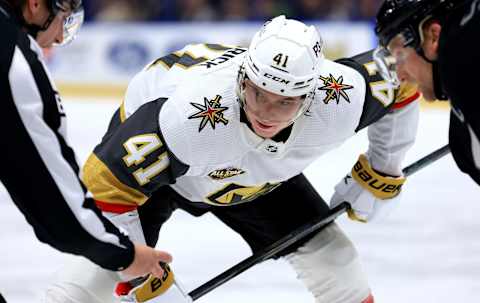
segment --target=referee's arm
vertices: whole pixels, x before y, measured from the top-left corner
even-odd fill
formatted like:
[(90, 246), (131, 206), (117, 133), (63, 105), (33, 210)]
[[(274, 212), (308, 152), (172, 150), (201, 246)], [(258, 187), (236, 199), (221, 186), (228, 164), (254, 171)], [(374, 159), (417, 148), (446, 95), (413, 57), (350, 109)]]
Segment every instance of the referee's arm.
[(0, 93), (1, 107), (0, 128), (1, 140), (0, 157), (2, 164), (0, 171), (0, 181), (4, 184), (15, 203), (32, 226), (38, 239), (61, 251), (84, 256), (104, 268), (111, 270), (122, 270), (130, 265), (134, 257), (133, 243), (105, 218), (101, 214), (90, 199), (85, 199), (84, 189), (78, 177), (78, 168), (73, 151), (67, 144), (62, 134), (65, 127), (65, 120), (55, 92), (43, 65), (38, 58), (39, 50), (34, 50), (36, 45), (25, 35), (9, 33), (1, 39), (8, 42), (0, 48)]

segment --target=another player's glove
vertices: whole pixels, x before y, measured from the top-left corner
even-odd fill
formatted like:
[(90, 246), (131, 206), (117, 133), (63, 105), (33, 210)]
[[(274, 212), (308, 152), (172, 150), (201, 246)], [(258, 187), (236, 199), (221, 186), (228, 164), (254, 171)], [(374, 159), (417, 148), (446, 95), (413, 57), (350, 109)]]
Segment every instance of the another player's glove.
[(120, 302), (125, 303), (135, 303), (146, 302), (156, 297), (156, 302), (175, 303), (189, 303), (193, 302), (178, 286), (175, 282), (174, 275), (170, 268), (167, 264), (162, 264), (164, 271), (163, 277), (159, 279), (150, 275), (146, 277), (140, 278), (125, 282), (118, 283), (115, 289), (115, 295), (120, 298)]
[(350, 203), (352, 208), (348, 210), (348, 218), (363, 222), (368, 222), (383, 217), (397, 204), (400, 197), (401, 189), (406, 179), (404, 176), (396, 177), (386, 176), (374, 170), (371, 166), (366, 156), (362, 154), (353, 167), (351, 172), (336, 185), (335, 192), (330, 201), (330, 205), (332, 208), (345, 201)]

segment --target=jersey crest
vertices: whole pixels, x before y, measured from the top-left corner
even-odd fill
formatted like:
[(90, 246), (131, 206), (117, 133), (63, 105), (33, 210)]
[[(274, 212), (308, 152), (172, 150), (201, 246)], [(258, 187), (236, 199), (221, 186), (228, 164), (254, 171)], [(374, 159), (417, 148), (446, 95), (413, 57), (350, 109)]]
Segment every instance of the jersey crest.
[(280, 183), (267, 183), (257, 186), (245, 186), (234, 183), (230, 183), (219, 190), (211, 194), (205, 198), (205, 202), (209, 204), (223, 206), (229, 206), (249, 202), (254, 200), (260, 196), (264, 195), (270, 192), (282, 184)]
[(349, 95), (345, 91), (354, 88), (352, 85), (344, 84), (343, 81), (343, 75), (336, 78), (331, 74), (327, 77), (322, 76), (318, 77), (323, 81), (323, 86), (318, 88), (320, 90), (326, 91), (326, 96), (323, 100), (324, 104), (328, 104), (331, 100), (335, 100), (338, 105), (342, 97), (346, 102), (350, 103)]
[(216, 95), (216, 97), (210, 100), (206, 97), (204, 97), (204, 104), (190, 102), (192, 103), (189, 103), (199, 111), (187, 118), (189, 119), (201, 119), (199, 127), (199, 133), (203, 130), (208, 122), (214, 130), (217, 124), (220, 123), (227, 125), (228, 121), (224, 116), (223, 112), (229, 108), (227, 107), (221, 106), (220, 100), (223, 98), (219, 95)]

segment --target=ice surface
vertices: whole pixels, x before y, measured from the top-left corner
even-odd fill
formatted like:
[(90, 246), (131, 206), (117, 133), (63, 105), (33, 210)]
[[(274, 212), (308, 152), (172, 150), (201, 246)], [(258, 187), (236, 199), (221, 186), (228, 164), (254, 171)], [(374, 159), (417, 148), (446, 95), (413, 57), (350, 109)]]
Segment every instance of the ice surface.
[[(375, 224), (363, 224), (352, 222), (342, 216), (338, 221), (357, 246), (377, 302), (399, 303), (408, 302), (437, 303), (474, 302), (479, 301), (480, 281), (480, 243), (479, 239), (480, 223), (476, 215), (480, 213), (480, 189), (469, 178), (458, 171), (450, 155), (412, 176), (404, 187), (403, 201), (390, 217)], [(194, 218), (178, 210), (162, 230), (159, 247), (174, 253), (174, 269), (188, 290), (193, 289), (236, 263), (249, 256), (249, 250), (239, 237), (210, 215)], [(10, 200), (4, 189), (0, 189), (0, 222), (1, 226), (0, 263), (0, 290), (9, 301), (15, 303), (40, 302), (42, 293), (55, 271), (73, 257), (59, 253), (35, 239), (32, 230)], [(222, 303), (267, 302), (284, 303), (291, 302), (314, 303), (313, 299), (300, 282), (296, 280), (294, 271), (283, 261), (268, 261), (251, 269), (202, 298), (197, 302)], [(69, 136), (80, 161), (84, 161), (88, 154), (104, 133), (111, 115), (119, 104), (112, 102), (94, 102), (98, 100), (69, 100), (65, 105), (69, 120)], [(309, 167), (306, 173), (319, 192), (327, 199), (333, 192), (333, 186), (351, 167), (360, 152), (364, 151), (367, 145), (365, 135), (361, 134), (348, 141), (340, 148), (323, 157)], [(446, 144), (447, 140), (448, 111), (430, 109), (421, 113), (421, 121), (417, 143), (407, 155), (406, 165)], [(48, 210), (49, 197), (44, 197), (45, 209)]]

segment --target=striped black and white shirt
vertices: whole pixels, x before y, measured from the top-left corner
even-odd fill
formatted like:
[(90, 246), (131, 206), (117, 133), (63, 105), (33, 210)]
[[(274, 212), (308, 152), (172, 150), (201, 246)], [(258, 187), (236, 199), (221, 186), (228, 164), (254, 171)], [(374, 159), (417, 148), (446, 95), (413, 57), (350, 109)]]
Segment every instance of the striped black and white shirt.
[(38, 239), (61, 251), (84, 256), (104, 268), (111, 270), (122, 270), (132, 263), (134, 251), (132, 242), (101, 214), (91, 199), (85, 197), (85, 189), (78, 177), (79, 169), (73, 150), (67, 144), (64, 135), (66, 118), (62, 108), (60, 98), (43, 63), (42, 51), (34, 39), (22, 31), (10, 7), (4, 2), (0, 2), (0, 95), (1, 109), (0, 128), (1, 140), (0, 157), (1, 163), (0, 180), (7, 189), (12, 199), (32, 226)]

